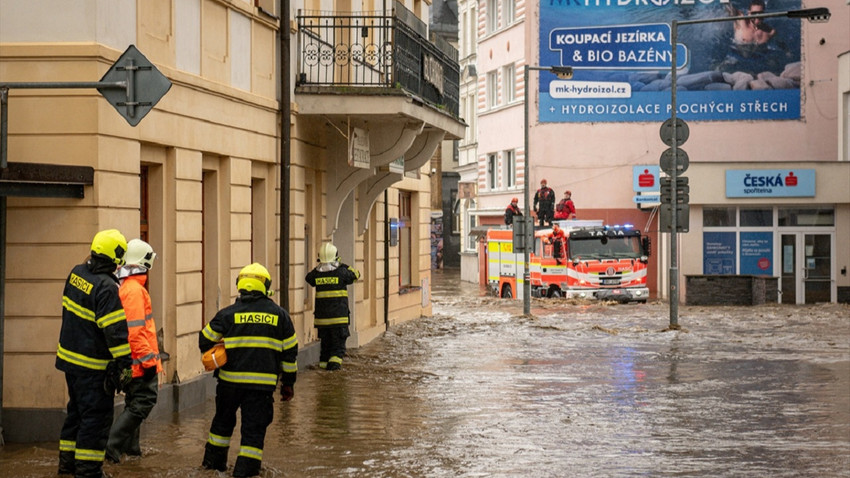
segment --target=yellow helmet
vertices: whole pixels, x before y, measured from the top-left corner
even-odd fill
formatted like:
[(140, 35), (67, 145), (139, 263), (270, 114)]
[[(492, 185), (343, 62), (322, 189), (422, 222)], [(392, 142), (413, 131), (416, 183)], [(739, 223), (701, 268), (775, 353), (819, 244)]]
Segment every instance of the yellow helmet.
[(238, 275), (236, 283), (237, 290), (256, 291), (260, 291), (267, 295), (272, 296), (272, 291), (270, 290), (271, 282), (271, 277), (267, 269), (259, 263), (253, 263), (243, 268)]
[(124, 257), (128, 247), (127, 241), (121, 232), (116, 229), (109, 229), (98, 232), (94, 237), (91, 246), (91, 254), (107, 258), (118, 266), (124, 265)]
[(319, 251), (318, 256), (319, 262), (324, 263), (330, 263), (339, 260), (338, 254), (338, 250), (332, 243), (328, 242), (322, 245)]
[(124, 258), (127, 266), (140, 266), (147, 270), (150, 270), (156, 257), (156, 254), (150, 244), (140, 239), (133, 239), (128, 242), (127, 252)]

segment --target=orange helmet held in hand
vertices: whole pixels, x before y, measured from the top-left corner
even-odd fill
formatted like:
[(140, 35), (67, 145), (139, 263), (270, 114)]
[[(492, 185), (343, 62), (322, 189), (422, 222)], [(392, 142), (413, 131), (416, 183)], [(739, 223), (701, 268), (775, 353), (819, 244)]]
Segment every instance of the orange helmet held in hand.
[(219, 343), (204, 353), (202, 357), (202, 360), (205, 370), (212, 371), (222, 366), (227, 362), (227, 358), (224, 343)]

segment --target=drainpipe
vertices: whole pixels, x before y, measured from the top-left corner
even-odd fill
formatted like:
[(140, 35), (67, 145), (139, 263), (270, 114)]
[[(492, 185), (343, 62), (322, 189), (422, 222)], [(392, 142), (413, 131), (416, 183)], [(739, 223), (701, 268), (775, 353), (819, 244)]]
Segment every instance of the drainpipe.
[(281, 293), (280, 304), (286, 311), (290, 311), (289, 296), (289, 272), (290, 256), (289, 252), (290, 238), (290, 178), (291, 156), (290, 148), (291, 140), (290, 122), (291, 118), (291, 102), (290, 83), (291, 73), (290, 66), (291, 58), (290, 41), (290, 14), (289, 3), (285, 0), (280, 0), (281, 15), (280, 40), (281, 55), (280, 76), (281, 98), (280, 108), (281, 126), (281, 138), (280, 155), (281, 159), (280, 212), (280, 286)]
[[(6, 264), (6, 248), (7, 196), (0, 196), (0, 446), (4, 446), (2, 413), (3, 403), (3, 383), (4, 357), (5, 351), (4, 346), (5, 332), (5, 306), (6, 276), (5, 272)], [(6, 169), (8, 165), (7, 159), (8, 123), (8, 88), (1, 88), (0, 93), (0, 144), (0, 168)]]
[[(6, 196), (0, 196), (0, 249), (0, 283), (0, 446), (4, 446), (2, 413), (3, 401), (3, 383), (4, 351), (5, 296), (6, 274), (5, 276), (6, 260), (6, 246), (7, 200)], [(4, 113), (6, 105), (4, 105)]]
[(384, 235), (385, 239), (384, 244), (384, 314), (385, 330), (389, 330), (389, 264), (389, 243), (390, 239), (389, 236), (390, 232), (388, 200), (388, 188), (384, 195)]

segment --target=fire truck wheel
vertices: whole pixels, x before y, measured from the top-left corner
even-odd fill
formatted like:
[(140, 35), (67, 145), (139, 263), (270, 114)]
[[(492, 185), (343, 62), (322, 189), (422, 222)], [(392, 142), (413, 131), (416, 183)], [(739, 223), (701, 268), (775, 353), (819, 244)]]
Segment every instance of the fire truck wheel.
[(501, 297), (504, 298), (513, 298), (512, 289), (510, 285), (509, 284), (505, 284), (503, 288), (502, 287)]
[(550, 298), (561, 298), (562, 296), (561, 290), (557, 288), (553, 287), (548, 290), (547, 297)]

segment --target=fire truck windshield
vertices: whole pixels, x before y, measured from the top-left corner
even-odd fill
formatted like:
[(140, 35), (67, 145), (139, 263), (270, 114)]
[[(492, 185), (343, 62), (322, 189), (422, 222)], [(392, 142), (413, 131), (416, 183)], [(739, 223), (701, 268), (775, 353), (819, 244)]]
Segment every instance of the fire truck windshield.
[(585, 260), (607, 258), (641, 258), (641, 250), (640, 241), (638, 236), (616, 237), (604, 237), (593, 237), (569, 238), (569, 258), (575, 260)]

